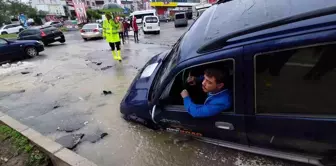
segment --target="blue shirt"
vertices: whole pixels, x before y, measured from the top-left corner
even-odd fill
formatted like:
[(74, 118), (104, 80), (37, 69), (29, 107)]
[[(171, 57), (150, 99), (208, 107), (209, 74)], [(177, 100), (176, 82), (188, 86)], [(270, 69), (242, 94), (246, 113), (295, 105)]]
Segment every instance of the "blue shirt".
[(189, 96), (184, 98), (184, 106), (187, 111), (191, 116), (196, 117), (209, 117), (217, 114), (223, 111), (230, 109), (232, 105), (232, 101), (231, 96), (228, 89), (226, 89), (214, 94), (208, 93), (208, 97), (203, 105), (199, 105), (192, 102), (191, 98)]

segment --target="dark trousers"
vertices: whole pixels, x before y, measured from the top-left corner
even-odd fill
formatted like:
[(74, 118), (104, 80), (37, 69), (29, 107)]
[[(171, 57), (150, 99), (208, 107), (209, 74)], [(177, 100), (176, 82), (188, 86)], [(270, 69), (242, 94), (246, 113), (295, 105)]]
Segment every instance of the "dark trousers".
[(129, 37), (128, 34), (128, 28), (125, 28), (124, 35), (125, 39), (127, 37), (128, 38)]
[(119, 32), (120, 39), (121, 39), (123, 43), (124, 45), (124, 33), (123, 32)]
[(110, 46), (113, 52), (114, 51), (116, 47), (118, 51), (119, 49), (120, 51), (120, 42), (117, 42), (113, 43), (109, 43)]
[(139, 41), (138, 36), (138, 31), (134, 31), (134, 38), (135, 42), (138, 42)]

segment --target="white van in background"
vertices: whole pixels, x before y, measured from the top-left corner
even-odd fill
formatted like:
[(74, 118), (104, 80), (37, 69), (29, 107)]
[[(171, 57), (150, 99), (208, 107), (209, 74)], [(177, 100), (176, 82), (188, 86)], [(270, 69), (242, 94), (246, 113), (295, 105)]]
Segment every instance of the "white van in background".
[(143, 21), (142, 27), (144, 34), (148, 33), (149, 32), (154, 32), (158, 34), (160, 34), (160, 25), (159, 18), (156, 16), (144, 16)]
[(156, 11), (157, 10), (145, 10), (141, 11), (134, 11), (134, 12), (130, 14), (130, 18), (133, 18), (134, 15), (136, 18), (136, 23), (138, 24), (142, 24), (143, 18), (145, 16), (157, 16)]

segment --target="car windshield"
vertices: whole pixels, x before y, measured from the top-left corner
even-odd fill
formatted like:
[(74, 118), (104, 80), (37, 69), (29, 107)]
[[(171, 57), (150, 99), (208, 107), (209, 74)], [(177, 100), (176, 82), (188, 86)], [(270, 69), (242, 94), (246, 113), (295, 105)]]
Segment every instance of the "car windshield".
[(184, 36), (183, 34), (173, 47), (163, 62), (163, 63), (159, 72), (158, 72), (153, 91), (154, 92), (152, 96), (153, 98), (161, 86), (164, 81), (167, 77), (172, 69), (176, 66), (178, 61), (180, 57), (180, 48), (181, 40), (182, 40)]
[(97, 28), (97, 25), (95, 24), (87, 24), (83, 26), (83, 29), (93, 29)]

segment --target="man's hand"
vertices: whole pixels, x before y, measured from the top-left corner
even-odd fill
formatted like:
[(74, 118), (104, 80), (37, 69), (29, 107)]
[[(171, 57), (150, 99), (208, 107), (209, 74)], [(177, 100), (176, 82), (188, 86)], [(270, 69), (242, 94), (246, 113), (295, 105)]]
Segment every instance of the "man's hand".
[(187, 90), (185, 88), (181, 93), (181, 97), (184, 98), (189, 96), (189, 94)]

